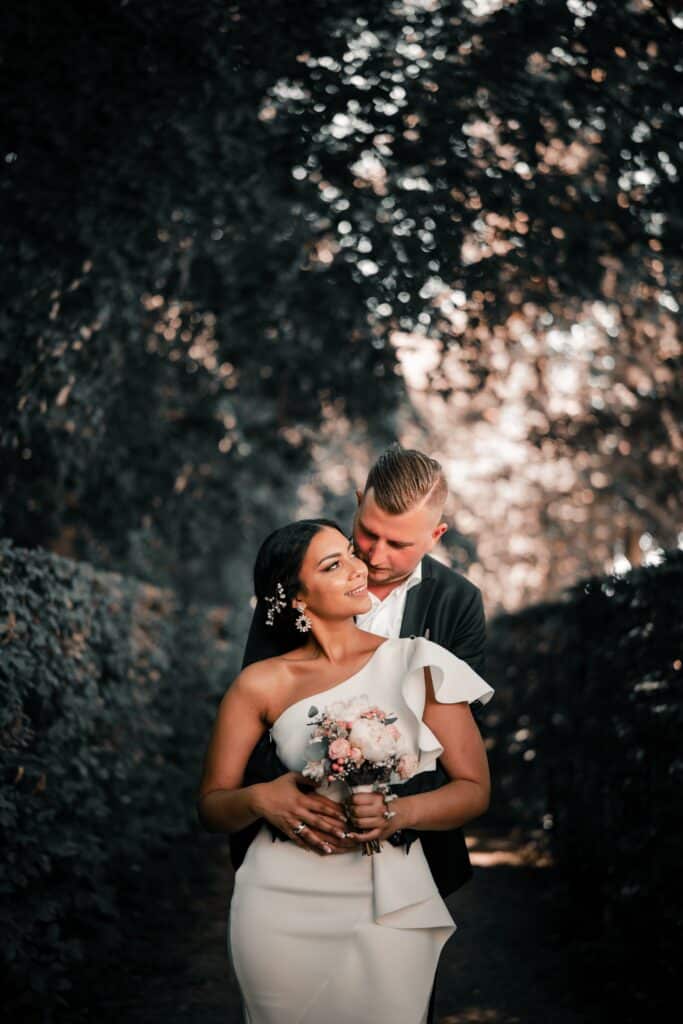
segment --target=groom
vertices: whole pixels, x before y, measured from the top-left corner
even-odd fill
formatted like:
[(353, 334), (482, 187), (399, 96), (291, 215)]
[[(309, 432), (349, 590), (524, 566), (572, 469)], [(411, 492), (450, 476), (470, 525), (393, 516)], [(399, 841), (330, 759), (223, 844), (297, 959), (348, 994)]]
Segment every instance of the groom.
[[(357, 553), (367, 566), (371, 610), (356, 617), (359, 627), (385, 637), (423, 636), (448, 649), (481, 674), (484, 662), (485, 622), (481, 595), (476, 585), (428, 555), (448, 528), (441, 520), (448, 489), (440, 463), (420, 452), (394, 445), (382, 454), (370, 470), (363, 493), (357, 491), (358, 505), (353, 524), (353, 539)], [(471, 876), (471, 867), (462, 829), (417, 832), (441, 896), (451, 894)], [(277, 758), (267, 730), (251, 754), (242, 784), (247, 785), (272, 779), (286, 770)], [(269, 631), (257, 616), (253, 617), (242, 666), (278, 654)], [(439, 765), (435, 771), (420, 773), (401, 787), (402, 794), (425, 792), (451, 781)], [(236, 870), (241, 863), (248, 847), (261, 825), (260, 821), (230, 836), (231, 857)], [(308, 828), (301, 839), (315, 830)]]

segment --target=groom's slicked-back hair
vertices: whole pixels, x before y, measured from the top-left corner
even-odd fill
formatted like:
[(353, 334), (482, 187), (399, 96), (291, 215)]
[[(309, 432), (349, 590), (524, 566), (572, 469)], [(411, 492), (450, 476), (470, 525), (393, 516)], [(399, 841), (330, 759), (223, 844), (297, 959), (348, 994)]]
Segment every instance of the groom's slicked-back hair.
[(423, 453), (416, 450), (402, 448), (397, 442), (382, 453), (371, 468), (365, 484), (364, 493), (372, 487), (374, 500), (381, 509), (390, 514), (401, 514), (418, 505), (426, 502), (441, 512), (448, 496), (448, 485), (442, 468), (439, 462)]

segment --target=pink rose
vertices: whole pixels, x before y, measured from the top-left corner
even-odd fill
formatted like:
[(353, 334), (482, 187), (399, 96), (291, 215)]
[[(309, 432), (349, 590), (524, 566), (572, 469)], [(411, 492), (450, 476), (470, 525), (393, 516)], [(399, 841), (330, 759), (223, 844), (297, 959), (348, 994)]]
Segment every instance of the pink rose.
[(345, 759), (351, 754), (351, 746), (347, 740), (343, 738), (338, 738), (331, 743), (328, 750), (329, 757), (334, 760)]

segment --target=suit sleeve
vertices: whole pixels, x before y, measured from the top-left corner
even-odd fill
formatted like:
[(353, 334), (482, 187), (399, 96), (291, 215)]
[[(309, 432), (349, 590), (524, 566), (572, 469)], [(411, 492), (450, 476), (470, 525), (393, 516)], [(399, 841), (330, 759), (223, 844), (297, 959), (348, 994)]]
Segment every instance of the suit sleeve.
[(455, 622), (448, 647), (453, 654), (465, 661), (480, 675), (484, 676), (485, 662), (486, 628), (485, 617), (481, 593), (477, 588), (468, 604)]
[(242, 662), (242, 669), (255, 662), (279, 655), (282, 651), (278, 648), (272, 635), (273, 631), (266, 624), (264, 619), (257, 606), (252, 618)]

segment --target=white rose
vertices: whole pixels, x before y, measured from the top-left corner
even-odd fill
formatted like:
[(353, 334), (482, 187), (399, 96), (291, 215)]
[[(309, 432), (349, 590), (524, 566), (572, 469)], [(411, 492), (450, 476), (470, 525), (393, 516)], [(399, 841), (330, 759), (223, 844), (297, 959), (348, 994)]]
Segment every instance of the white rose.
[(367, 709), (369, 701), (367, 694), (363, 694), (351, 699), (347, 701), (336, 701), (331, 704), (325, 709), (327, 714), (335, 720), (354, 722), (358, 719), (363, 711)]
[(398, 757), (412, 753), (412, 745), (408, 737), (401, 734), (396, 743), (396, 754)]
[(359, 719), (352, 727), (349, 737), (349, 741), (352, 746), (361, 748), (366, 759), (372, 761), (384, 761), (396, 752), (396, 742), (384, 725), (375, 720), (367, 719)]
[(369, 699), (367, 694), (362, 694), (346, 702), (345, 719), (351, 722), (356, 722), (367, 708), (369, 704)]
[(316, 783), (322, 782), (327, 773), (324, 759), (316, 761), (309, 761), (303, 769), (302, 774)]
[(332, 719), (345, 721), (347, 717), (346, 714), (346, 709), (347, 705), (343, 702), (339, 701), (333, 703), (326, 708), (326, 712)]

